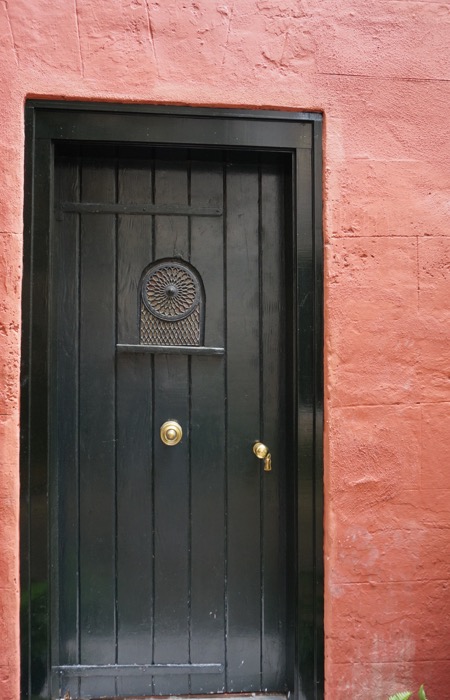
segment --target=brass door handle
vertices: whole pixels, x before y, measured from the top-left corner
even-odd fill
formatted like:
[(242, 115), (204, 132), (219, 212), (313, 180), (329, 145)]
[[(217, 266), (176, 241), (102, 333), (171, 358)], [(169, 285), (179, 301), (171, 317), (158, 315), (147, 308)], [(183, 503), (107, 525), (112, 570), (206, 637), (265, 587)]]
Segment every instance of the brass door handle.
[(181, 441), (183, 433), (182, 429), (180, 425), (177, 421), (173, 420), (169, 420), (162, 424), (160, 430), (160, 436), (162, 441), (165, 445), (172, 446), (177, 444)]
[(258, 441), (253, 444), (253, 452), (258, 459), (264, 460), (264, 471), (271, 471), (272, 465), (271, 455), (269, 452), (269, 447)]

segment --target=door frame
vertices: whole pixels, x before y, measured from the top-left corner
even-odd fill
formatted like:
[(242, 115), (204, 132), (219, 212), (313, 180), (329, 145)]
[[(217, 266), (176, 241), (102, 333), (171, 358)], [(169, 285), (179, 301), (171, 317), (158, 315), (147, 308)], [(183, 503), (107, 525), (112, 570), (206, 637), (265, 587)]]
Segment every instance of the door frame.
[[(294, 431), (288, 483), (290, 521), (294, 526), (288, 536), (292, 538), (288, 552), (294, 553), (289, 572), (291, 595), (295, 612), (293, 622), (294, 696), (300, 700), (322, 700), (324, 691), (323, 560), (323, 285), (322, 202), (322, 115), (318, 113), (72, 102), (30, 100), (25, 106), (25, 182), (21, 386), (21, 609), (22, 668), (30, 668), (32, 652), (31, 620), (36, 604), (30, 593), (30, 568), (33, 558), (45, 557), (49, 588), (52, 578), (50, 555), (50, 511), (57, 497), (47, 471), (46, 490), (47, 543), (45, 552), (34, 543), (32, 499), (35, 488), (32, 460), (41, 460), (48, 465), (48, 429), (47, 408), (49, 328), (48, 271), (50, 266), (48, 238), (52, 209), (54, 144), (58, 141), (139, 143), (148, 145), (215, 148), (281, 152), (289, 156), (290, 189), (286, 194), (289, 211), (286, 234), (287, 282), (287, 319), (291, 329), (287, 350), (292, 377), (288, 402)], [(48, 595), (39, 604), (39, 613), (49, 619)], [(30, 700), (31, 692), (30, 687), (23, 689), (22, 700)], [(50, 645), (51, 629), (47, 634), (47, 650)]]

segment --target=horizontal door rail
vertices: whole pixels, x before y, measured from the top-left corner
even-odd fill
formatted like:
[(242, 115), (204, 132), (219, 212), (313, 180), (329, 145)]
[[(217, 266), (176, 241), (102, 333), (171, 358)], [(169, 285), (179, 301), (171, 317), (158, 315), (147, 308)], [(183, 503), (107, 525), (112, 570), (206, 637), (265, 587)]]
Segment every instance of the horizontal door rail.
[(179, 346), (151, 345), (129, 344), (117, 344), (116, 346), (118, 353), (138, 353), (161, 354), (178, 354), (201, 355), (224, 355), (224, 348), (218, 347), (196, 346)]
[(153, 215), (182, 216), (217, 217), (222, 215), (222, 209), (218, 207), (195, 207), (187, 205), (166, 205), (113, 203), (77, 202), (63, 202), (55, 207), (56, 211), (60, 211), (69, 213), (102, 214), (115, 214), (138, 215), (146, 214)]
[(148, 675), (149, 676), (167, 674), (214, 674), (222, 673), (224, 669), (223, 664), (217, 663), (193, 664), (172, 664), (134, 664), (122, 665), (118, 664), (104, 665), (65, 665), (52, 667), (53, 672), (66, 677), (121, 676)]

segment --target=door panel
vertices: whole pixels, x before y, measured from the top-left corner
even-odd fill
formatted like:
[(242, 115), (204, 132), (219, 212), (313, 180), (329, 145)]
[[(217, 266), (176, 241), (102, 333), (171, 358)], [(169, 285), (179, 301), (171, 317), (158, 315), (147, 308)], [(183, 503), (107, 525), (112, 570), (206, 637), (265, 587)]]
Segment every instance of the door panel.
[(258, 181), (250, 165), (231, 164), (227, 173), (227, 269), (236, 281), (230, 285), (227, 297), (227, 393), (228, 417), (227, 446), (228, 468), (228, 574), (231, 580), (240, 581), (238, 586), (230, 586), (228, 594), (228, 650), (230, 691), (246, 688), (260, 673), (260, 631), (261, 605), (260, 596), (256, 594), (260, 589), (260, 558), (261, 547), (260, 534), (261, 469), (246, 457), (248, 436), (258, 439), (260, 432), (259, 409), (259, 316), (257, 300), (259, 295), (258, 240)]
[[(154, 587), (153, 558), (142, 554), (153, 550), (153, 485), (152, 470), (148, 468), (152, 463), (152, 442), (142, 438), (152, 434), (153, 426), (152, 396), (153, 386), (152, 355), (136, 355), (131, 362), (123, 362), (121, 357), (117, 357), (117, 429), (117, 439), (117, 664), (147, 664), (153, 638), (153, 593)], [(141, 269), (143, 260), (152, 258), (152, 228), (146, 216), (120, 215), (117, 222), (117, 339), (119, 343), (138, 342), (136, 277)], [(131, 202), (147, 205), (153, 185), (153, 169), (143, 160), (125, 156), (119, 150), (117, 165), (117, 202), (124, 204)], [(126, 678), (126, 692), (138, 694), (142, 687), (142, 679)]]
[[(282, 163), (275, 157), (254, 153), (113, 147), (98, 149), (60, 147), (55, 162), (55, 218), (52, 236), (52, 364), (50, 400), (52, 470), (58, 493), (53, 539), (59, 587), (52, 597), (53, 628), (58, 630), (52, 642), (53, 687), (78, 697), (286, 691), (286, 491), (284, 446), (286, 442), (284, 253), (283, 248), (284, 187)], [(205, 291), (205, 347), (225, 348), (222, 355), (117, 351), (116, 344), (139, 345), (140, 276), (151, 262), (168, 258), (189, 262), (200, 273)], [(184, 432), (181, 443), (170, 448), (159, 439), (160, 425), (170, 418), (178, 420)], [(273, 470), (267, 473), (251, 451), (258, 438), (270, 445)], [(155, 213), (135, 213), (139, 205), (155, 206)], [(97, 213), (83, 205), (102, 204)], [(124, 205), (135, 205), (133, 214)]]

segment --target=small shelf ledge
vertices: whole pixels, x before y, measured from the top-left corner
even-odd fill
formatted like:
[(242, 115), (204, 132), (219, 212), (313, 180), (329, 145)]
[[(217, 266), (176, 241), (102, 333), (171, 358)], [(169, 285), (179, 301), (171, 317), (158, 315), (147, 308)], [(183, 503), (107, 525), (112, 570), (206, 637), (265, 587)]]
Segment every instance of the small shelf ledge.
[(175, 346), (155, 345), (133, 344), (117, 344), (116, 346), (118, 353), (134, 353), (161, 354), (170, 354), (205, 355), (224, 355), (225, 351), (224, 348), (218, 347), (194, 346)]

